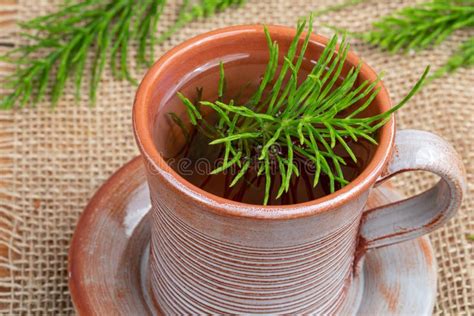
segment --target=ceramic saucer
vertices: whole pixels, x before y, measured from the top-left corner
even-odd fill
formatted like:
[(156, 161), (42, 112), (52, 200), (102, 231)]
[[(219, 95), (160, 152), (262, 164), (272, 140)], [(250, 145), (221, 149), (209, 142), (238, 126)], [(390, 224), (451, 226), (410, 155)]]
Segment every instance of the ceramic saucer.
[[(149, 193), (141, 157), (137, 157), (117, 171), (98, 191), (90, 201), (78, 223), (69, 252), (69, 287), (76, 310), (81, 315), (139, 315), (160, 314), (150, 298), (146, 279), (150, 230), (147, 217), (150, 207)], [(371, 251), (365, 257), (361, 271), (352, 284), (342, 314), (347, 315), (431, 315), (436, 295), (436, 264), (432, 248), (427, 237)], [(372, 191), (368, 206), (372, 207), (400, 199), (401, 195), (388, 185), (382, 185)]]

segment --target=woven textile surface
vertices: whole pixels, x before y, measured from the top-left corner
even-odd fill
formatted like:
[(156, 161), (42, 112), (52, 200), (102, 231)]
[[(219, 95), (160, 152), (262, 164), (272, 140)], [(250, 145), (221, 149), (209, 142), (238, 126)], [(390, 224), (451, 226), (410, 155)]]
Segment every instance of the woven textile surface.
[[(74, 314), (67, 286), (67, 250), (79, 215), (97, 188), (118, 168), (137, 154), (131, 126), (131, 108), (136, 87), (113, 78), (108, 69), (101, 82), (96, 107), (90, 107), (86, 96), (89, 88), (84, 84), (84, 98), (76, 103), (70, 88), (54, 110), (45, 101), (34, 108), (0, 112), (0, 314)], [(469, 189), (474, 185), (474, 69), (461, 69), (456, 74), (431, 82), (404, 108), (397, 114), (398, 127), (429, 130), (440, 135), (452, 143), (463, 159), (467, 170)], [(474, 229), (474, 198), (468, 194), (458, 215), (443, 228), (431, 234), (438, 264), (438, 295), (434, 313), (438, 315), (466, 315), (474, 313), (473, 279), (474, 275), (472, 243), (467, 237)], [(256, 23), (270, 23), (294, 26), (298, 17), (341, 1), (309, 1), (305, 0), (279, 1), (261, 1), (253, 0), (239, 8), (230, 9), (211, 18), (191, 23), (157, 48), (157, 57), (175, 45), (197, 34), (228, 25)], [(474, 34), (472, 30), (457, 32), (439, 46), (414, 54), (389, 54), (356, 40), (352, 41), (355, 52), (377, 71), (386, 71), (385, 82), (394, 101), (398, 101), (412, 86), (427, 64), (437, 67), (443, 64), (461, 41)], [(326, 23), (356, 31), (367, 30), (377, 18), (415, 2), (398, 0), (367, 0), (362, 3), (346, 9), (319, 17), (315, 23), (316, 31), (330, 36), (332, 31), (321, 26)], [(16, 22), (55, 10), (60, 1), (34, 0), (0, 0), (0, 53), (21, 43)], [(401, 175), (395, 179), (396, 185), (407, 194), (413, 194), (429, 187), (437, 179), (424, 173)], [(162, 29), (175, 19), (179, 3), (170, 1), (159, 24)], [(14, 69), (0, 62), (0, 77), (9, 74)], [(143, 74), (142, 70), (134, 75), (139, 79)], [(130, 49), (132, 58), (135, 51), (133, 46)]]

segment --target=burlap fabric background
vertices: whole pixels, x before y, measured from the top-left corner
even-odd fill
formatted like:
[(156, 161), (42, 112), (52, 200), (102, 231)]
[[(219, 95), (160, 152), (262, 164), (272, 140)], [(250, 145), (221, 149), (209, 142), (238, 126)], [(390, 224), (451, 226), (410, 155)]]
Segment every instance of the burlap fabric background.
[[(79, 215), (89, 199), (100, 185), (119, 167), (137, 154), (131, 128), (131, 109), (135, 88), (127, 83), (114, 80), (107, 71), (102, 81), (96, 108), (89, 108), (86, 97), (76, 105), (71, 94), (66, 95), (53, 111), (46, 102), (35, 108), (0, 112), (0, 314), (69, 314), (74, 312), (67, 286), (67, 256), (68, 246)], [(464, 69), (449, 77), (437, 80), (424, 88), (398, 115), (398, 127), (424, 129), (440, 134), (451, 142), (462, 156), (467, 169), (470, 189), (474, 183), (474, 119), (474, 69)], [(474, 216), (472, 212), (474, 199), (468, 195), (458, 216), (447, 225), (430, 236), (435, 249), (439, 268), (438, 297), (434, 314), (465, 315), (474, 313), (473, 282), (473, 242), (467, 239), (468, 232), (473, 233)], [(212, 18), (192, 23), (158, 48), (158, 55), (180, 42), (197, 34), (222, 26), (247, 23), (274, 23), (294, 26), (297, 18), (311, 11), (341, 2), (336, 0), (322, 1), (293, 0), (289, 1), (261, 1), (253, 0), (238, 9), (231, 9)], [(399, 100), (420, 75), (427, 64), (440, 66), (454, 50), (460, 41), (474, 34), (472, 30), (458, 32), (442, 45), (415, 55), (391, 55), (354, 40), (353, 49), (377, 71), (386, 70), (385, 82), (394, 100)], [(375, 19), (394, 10), (413, 3), (412, 1), (368, 0), (363, 4), (320, 17), (316, 23), (316, 30), (328, 35), (332, 32), (319, 26), (324, 22), (354, 30), (366, 30)], [(54, 10), (59, 1), (33, 0), (0, 0), (0, 51), (20, 43), (15, 22)], [(397, 185), (408, 195), (428, 187), (435, 179), (425, 174), (411, 174), (396, 178)], [(169, 3), (160, 25), (165, 26), (175, 18), (177, 3)], [(0, 63), (0, 76), (8, 74), (12, 69)]]

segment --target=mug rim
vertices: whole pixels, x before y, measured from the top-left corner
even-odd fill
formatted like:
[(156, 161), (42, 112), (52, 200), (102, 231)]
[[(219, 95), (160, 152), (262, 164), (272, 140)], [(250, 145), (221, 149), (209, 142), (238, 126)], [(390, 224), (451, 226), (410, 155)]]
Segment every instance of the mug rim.
[[(344, 187), (328, 195), (312, 200), (300, 203), (283, 205), (261, 205), (244, 203), (217, 196), (198, 187), (186, 180), (168, 165), (154, 144), (151, 129), (148, 125), (152, 111), (151, 95), (156, 87), (161, 76), (165, 76), (174, 63), (180, 62), (180, 58), (195, 47), (201, 45), (212, 45), (213, 41), (219, 41), (227, 37), (262, 35), (264, 25), (258, 24), (251, 25), (240, 25), (227, 27), (201, 34), (185, 41), (167, 52), (155, 62), (145, 75), (137, 90), (132, 111), (133, 129), (137, 144), (145, 161), (147, 172), (152, 168), (154, 176), (160, 177), (161, 185), (165, 185), (177, 193), (189, 199), (208, 210), (222, 215), (244, 217), (268, 219), (284, 219), (305, 217), (332, 210), (358, 197), (369, 190), (383, 172), (391, 155), (395, 134), (395, 123), (394, 114), (384, 126), (379, 129), (379, 140), (374, 155), (369, 163), (357, 177)], [(377, 77), (376, 72), (359, 58), (351, 49), (347, 56), (346, 62), (354, 66), (361, 63), (360, 77), (366, 80), (374, 81)], [(381, 80), (377, 85), (381, 88), (376, 98), (380, 99), (379, 104), (381, 112), (387, 111), (392, 105), (388, 92)], [(266, 25), (271, 35), (277, 34), (286, 38), (293, 39), (296, 30), (291, 27), (276, 25)], [(313, 33), (310, 37), (310, 44), (326, 45), (329, 39), (321, 35)]]

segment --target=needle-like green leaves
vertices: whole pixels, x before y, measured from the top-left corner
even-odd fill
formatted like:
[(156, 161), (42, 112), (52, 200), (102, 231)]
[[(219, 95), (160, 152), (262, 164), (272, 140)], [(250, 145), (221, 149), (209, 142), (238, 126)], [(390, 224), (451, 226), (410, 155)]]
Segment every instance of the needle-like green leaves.
[[(357, 141), (360, 137), (376, 143), (374, 132), (386, 123), (392, 113), (404, 105), (416, 92), (421, 86), (428, 72), (428, 68), (406, 97), (389, 111), (370, 117), (361, 116), (372, 103), (380, 89), (378, 85), (379, 81), (356, 84), (362, 67), (354, 67), (344, 75), (343, 70), (349, 49), (349, 45), (344, 37), (338, 49), (336, 35), (329, 42), (308, 75), (302, 78), (301, 71), (303, 57), (312, 58), (305, 55), (312, 29), (312, 20), (310, 19), (306, 37), (301, 37), (307, 21), (300, 22), (297, 27), (296, 35), (285, 55), (284, 62), (279, 72), (277, 71), (279, 50), (278, 43), (272, 41), (268, 31), (265, 27), (269, 50), (269, 61), (259, 87), (248, 103), (235, 106), (232, 101), (228, 104), (218, 101), (202, 101), (199, 106), (193, 105), (189, 99), (179, 94), (188, 111), (191, 123), (198, 126), (207, 119), (196, 114), (201, 105), (210, 107), (219, 117), (214, 138), (209, 145), (226, 144), (226, 150), (223, 164), (212, 173), (222, 172), (240, 162), (241, 168), (230, 185), (237, 183), (249, 169), (252, 162), (258, 163), (258, 171), (266, 178), (264, 204), (269, 202), (272, 177), (270, 165), (275, 161), (281, 178), (281, 185), (275, 197), (277, 198), (289, 190), (291, 178), (299, 176), (299, 171), (295, 163), (295, 154), (315, 163), (314, 185), (316, 186), (322, 173), (328, 176), (331, 193), (335, 191), (337, 182), (341, 187), (347, 184), (341, 166), (347, 162), (334, 151), (338, 144), (348, 153), (349, 158), (355, 161), (358, 159), (346, 141), (351, 138)], [(220, 66), (220, 82), (224, 82), (224, 70)], [(261, 148), (255, 160), (255, 148)], [(342, 77), (341, 83), (336, 82)], [(221, 97), (221, 88), (218, 93)]]
[(394, 52), (401, 50), (407, 50), (411, 49), (418, 50), (426, 48), (431, 45), (437, 45), (443, 41), (456, 30), (467, 27), (474, 27), (474, 1), (470, 0), (433, 0), (435, 1), (420, 4), (413, 7), (407, 7), (374, 23), (372, 30), (361, 35), (363, 39), (373, 44)]
[[(86, 0), (76, 4), (66, 5), (54, 13), (36, 18), (20, 24), (25, 31), (23, 35), (29, 39), (30, 43), (16, 48), (0, 58), (16, 66), (16, 71), (0, 83), (12, 91), (8, 94), (0, 97), (0, 109), (7, 109), (15, 107), (22, 107), (29, 103), (34, 104), (43, 100), (48, 92), (51, 96), (51, 102), (53, 107), (62, 96), (68, 79), (73, 78), (78, 99), (86, 74), (86, 70), (90, 71), (89, 84), (89, 96), (92, 105), (97, 97), (97, 92), (106, 64), (110, 64), (114, 77), (136, 83), (129, 71), (129, 45), (137, 44), (137, 66), (147, 66), (154, 60), (154, 45), (167, 39), (176, 31), (187, 23), (201, 17), (207, 17), (234, 4), (240, 4), (244, 0), (202, 0), (191, 2), (187, 0), (183, 2), (177, 21), (159, 35), (156, 29), (167, 0)], [(87, 66), (89, 58), (92, 66)]]
[[(474, 28), (474, 0), (433, 0), (429, 2), (425, 2), (404, 8), (380, 19), (372, 25), (372, 29), (367, 32), (350, 32), (351, 35), (372, 44), (383, 48), (391, 52), (418, 51), (437, 45), (442, 42), (450, 35), (457, 30), (462, 29)], [(472, 67), (474, 63), (474, 36), (461, 43), (457, 50), (444, 65), (435, 71), (428, 80), (432, 80), (453, 72), (462, 67)], [(331, 27), (339, 31), (346, 31)]]
[(443, 66), (437, 69), (429, 79), (432, 80), (443, 76), (446, 74), (454, 72), (458, 69), (462, 67), (474, 67), (474, 36), (465, 41), (460, 45), (458, 49), (448, 60)]

